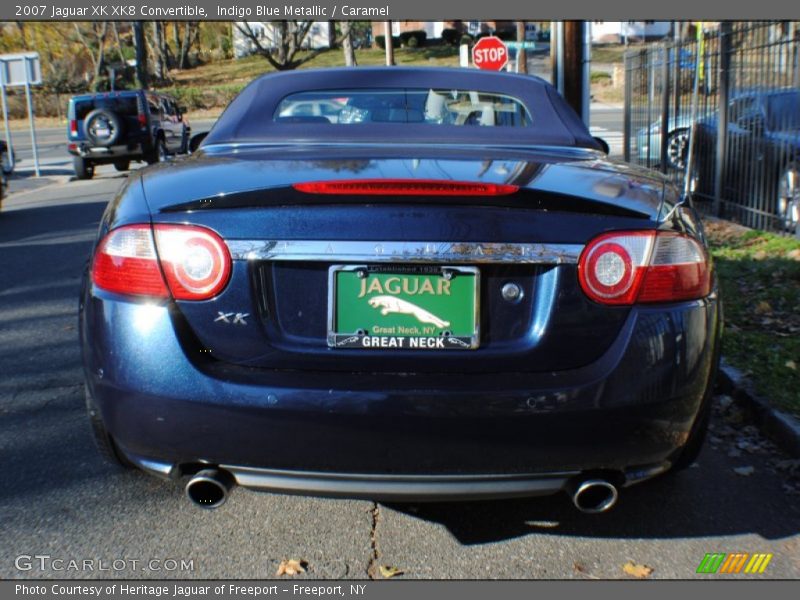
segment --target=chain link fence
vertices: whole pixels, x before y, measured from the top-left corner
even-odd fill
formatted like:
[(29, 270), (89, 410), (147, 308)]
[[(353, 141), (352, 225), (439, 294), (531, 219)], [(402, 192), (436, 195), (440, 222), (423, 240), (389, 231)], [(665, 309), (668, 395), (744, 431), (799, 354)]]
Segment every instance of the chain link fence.
[[(627, 161), (659, 170), (683, 187), (689, 166), (689, 186), (696, 204), (703, 212), (735, 220), (751, 227), (800, 235), (800, 42), (800, 22), (722, 22), (716, 30), (702, 32), (696, 39), (655, 44), (625, 54), (624, 154)], [(688, 165), (690, 139), (693, 146), (692, 165)]]

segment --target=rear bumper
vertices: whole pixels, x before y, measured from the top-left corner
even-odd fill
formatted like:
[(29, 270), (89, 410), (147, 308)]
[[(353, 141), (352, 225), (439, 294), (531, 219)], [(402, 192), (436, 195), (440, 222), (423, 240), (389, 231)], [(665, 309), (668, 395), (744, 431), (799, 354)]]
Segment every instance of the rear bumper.
[[(453, 476), (435, 475), (386, 475), (292, 471), (224, 465), (217, 466), (229, 474), (237, 485), (251, 489), (289, 494), (310, 494), (327, 497), (359, 498), (386, 501), (430, 501), (479, 500), (549, 495), (568, 490), (571, 483), (580, 479), (581, 471), (508, 475), (457, 475)], [(143, 470), (163, 479), (174, 479), (182, 474), (180, 467), (172, 463), (155, 461), (127, 453), (127, 459)], [(616, 474), (615, 483), (627, 486), (652, 478), (669, 469), (670, 464), (665, 462), (660, 464)]]
[(219, 465), (230, 471), (242, 486), (287, 492), (397, 499), (423, 496), (436, 498), (493, 497), (546, 494), (563, 488), (567, 480), (579, 473), (614, 472), (633, 482), (663, 468), (685, 442), (704, 399), (716, 358), (718, 307), (716, 298), (670, 306), (633, 309), (617, 340), (599, 360), (578, 370), (529, 374), (389, 374), (271, 371), (234, 367), (207, 360), (207, 353), (178, 336), (168, 306), (131, 303), (105, 293), (88, 291), (81, 325), (87, 381), (105, 424), (124, 452), (147, 471), (174, 476), (203, 464)]
[(149, 149), (148, 145), (143, 142), (136, 142), (128, 144), (110, 146), (108, 147), (93, 147), (83, 142), (72, 142), (68, 144), (68, 152), (74, 156), (79, 156), (98, 164), (109, 163), (121, 160), (136, 160), (143, 159), (147, 153)]

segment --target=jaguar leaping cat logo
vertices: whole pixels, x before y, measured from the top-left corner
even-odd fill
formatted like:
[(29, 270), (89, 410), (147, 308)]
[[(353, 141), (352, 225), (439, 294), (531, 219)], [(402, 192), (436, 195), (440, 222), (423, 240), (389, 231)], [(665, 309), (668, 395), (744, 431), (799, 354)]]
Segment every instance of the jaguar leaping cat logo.
[(450, 322), (441, 319), (428, 311), (405, 300), (391, 296), (383, 295), (379, 295), (369, 299), (368, 303), (373, 308), (380, 308), (383, 316), (393, 313), (406, 314), (412, 315), (420, 322), (434, 325), (439, 328), (444, 328), (449, 326)]

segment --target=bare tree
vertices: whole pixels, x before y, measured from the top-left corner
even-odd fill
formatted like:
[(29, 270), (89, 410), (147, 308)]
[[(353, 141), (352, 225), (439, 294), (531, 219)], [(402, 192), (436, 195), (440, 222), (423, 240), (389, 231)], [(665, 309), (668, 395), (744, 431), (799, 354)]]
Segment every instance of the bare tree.
[[(261, 37), (258, 32), (252, 28), (249, 22), (236, 23), (236, 28), (252, 45), (256, 53), (264, 58), (277, 70), (292, 70), (313, 59), (321, 53), (327, 50), (327, 48), (310, 49), (302, 56), (298, 56), (313, 24), (313, 21), (274, 21), (270, 23), (272, 27), (271, 36)], [(332, 44), (336, 45), (336, 40), (332, 40)]]
[(96, 22), (74, 23), (74, 28), (79, 41), (86, 51), (89, 57), (93, 67), (93, 73), (90, 87), (93, 91), (97, 91), (105, 65), (105, 45), (108, 28), (108, 21)]
[(148, 89), (147, 52), (143, 22), (141, 21), (133, 21), (132, 25), (134, 33), (134, 41), (136, 61), (136, 74), (139, 86), (145, 89)]
[[(178, 69), (188, 69), (190, 65), (189, 62), (189, 53), (193, 44), (196, 40), (199, 32), (198, 22), (188, 21), (183, 24), (183, 35), (181, 36), (177, 54), (178, 54)], [(175, 39), (178, 40), (178, 24), (176, 21), (175, 26)]]
[(355, 66), (357, 65), (352, 38), (352, 30), (350, 21), (342, 21), (341, 26), (341, 41), (343, 49), (345, 65), (349, 67)]
[(167, 59), (166, 42), (164, 32), (164, 23), (160, 21), (152, 21), (153, 57), (153, 63), (154, 75), (158, 81), (164, 81), (167, 77)]
[(527, 56), (525, 48), (523, 47), (526, 40), (525, 31), (525, 21), (516, 21), (516, 41), (522, 45), (517, 48), (517, 67), (518, 73), (526, 74), (528, 73), (527, 62)]

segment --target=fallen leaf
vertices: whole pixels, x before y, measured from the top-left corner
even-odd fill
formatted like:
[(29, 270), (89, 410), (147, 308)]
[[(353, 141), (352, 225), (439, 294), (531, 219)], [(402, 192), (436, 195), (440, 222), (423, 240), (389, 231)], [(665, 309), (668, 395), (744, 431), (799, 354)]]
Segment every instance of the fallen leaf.
[(731, 406), (733, 400), (729, 395), (724, 395), (719, 397), (718, 403), (720, 408), (724, 410)]
[(281, 561), (275, 576), (290, 575), (288, 576), (294, 576), (306, 572), (307, 562), (302, 560), (290, 559), (286, 559)]
[(776, 463), (776, 467), (780, 470), (787, 471), (792, 471), (800, 469), (800, 459), (787, 459), (785, 460), (780, 460)]
[(761, 300), (757, 305), (755, 309), (755, 313), (760, 315), (770, 313), (772, 312), (772, 308), (770, 304), (766, 301)]
[(587, 572), (586, 566), (576, 562), (572, 564), (575, 572), (580, 574), (585, 577), (591, 579), (598, 579), (600, 578)]
[(384, 565), (380, 565), (379, 570), (380, 574), (385, 578), (392, 578), (399, 575), (403, 575), (403, 571), (396, 567), (392, 566)]
[(733, 471), (737, 474), (741, 476), (750, 476), (755, 472), (755, 468), (751, 466), (741, 467), (733, 468)]
[(794, 360), (788, 360), (784, 363), (786, 367), (792, 370), (797, 370), (797, 366)]
[(634, 577), (641, 578), (648, 578), (654, 569), (648, 566), (634, 563), (630, 561), (623, 566), (623, 571), (627, 574)]

